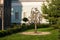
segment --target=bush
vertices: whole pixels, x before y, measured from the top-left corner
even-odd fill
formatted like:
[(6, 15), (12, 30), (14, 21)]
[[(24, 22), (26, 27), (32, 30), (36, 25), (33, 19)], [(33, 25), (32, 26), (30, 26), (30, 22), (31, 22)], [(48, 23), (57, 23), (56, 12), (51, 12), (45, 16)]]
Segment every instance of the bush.
[(6, 30), (2, 31), (0, 31), (0, 37), (2, 37), (8, 34)]
[(25, 22), (29, 21), (28, 20), (28, 18), (24, 17), (23, 20)]
[(17, 28), (11, 28), (7, 30), (1, 31), (0, 32), (0, 37), (2, 37), (8, 35), (19, 32), (21, 28), (19, 27), (15, 27)]
[(22, 31), (26, 30), (28, 26), (24, 23), (23, 23), (21, 27), (22, 29), (21, 28)]
[[(35, 25), (33, 24), (28, 25), (24, 24), (22, 26), (23, 29), (34, 29), (35, 27)], [(37, 24), (37, 28), (46, 28), (51, 26), (48, 24)]]
[(21, 25), (23, 26), (17, 26), (16, 24), (16, 28), (14, 25), (14, 28), (8, 28), (7, 30), (1, 31), (0, 32), (0, 37), (3, 37), (7, 35), (11, 35), (11, 34), (24, 31), (28, 29), (28, 26), (25, 24)]
[(46, 28), (50, 26), (49, 24), (37, 24), (37, 27), (40, 28)]
[(28, 27), (28, 29), (32, 29), (36, 27), (35, 26), (34, 24), (30, 24)]
[[(34, 29), (35, 27), (35, 25), (33, 24), (28, 25), (24, 24), (22, 25), (22, 29)], [(37, 24), (37, 28), (46, 28), (51, 26), (48, 24)]]
[(20, 25), (20, 23), (16, 24), (18, 23), (12, 23), (10, 28), (19, 27)]
[(60, 25), (51, 25), (51, 27), (53, 27), (55, 29), (60, 29)]

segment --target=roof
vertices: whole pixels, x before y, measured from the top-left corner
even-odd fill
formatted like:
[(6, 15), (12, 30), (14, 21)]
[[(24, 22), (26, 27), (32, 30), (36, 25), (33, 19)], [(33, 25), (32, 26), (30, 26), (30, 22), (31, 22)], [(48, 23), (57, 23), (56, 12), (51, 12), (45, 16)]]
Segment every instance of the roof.
[(11, 1), (16, 1), (27, 2), (42, 2), (47, 0), (13, 0)]

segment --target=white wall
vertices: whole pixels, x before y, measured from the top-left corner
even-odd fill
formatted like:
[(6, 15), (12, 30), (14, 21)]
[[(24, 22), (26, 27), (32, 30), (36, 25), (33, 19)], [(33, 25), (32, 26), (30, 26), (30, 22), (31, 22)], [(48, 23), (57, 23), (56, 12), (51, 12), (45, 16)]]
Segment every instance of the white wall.
[(30, 16), (31, 9), (34, 7), (37, 7), (40, 12), (41, 12), (41, 8), (42, 2), (22, 2), (22, 7), (23, 5), (22, 10), (22, 16), (24, 11), (25, 13), (26, 11), (26, 17)]

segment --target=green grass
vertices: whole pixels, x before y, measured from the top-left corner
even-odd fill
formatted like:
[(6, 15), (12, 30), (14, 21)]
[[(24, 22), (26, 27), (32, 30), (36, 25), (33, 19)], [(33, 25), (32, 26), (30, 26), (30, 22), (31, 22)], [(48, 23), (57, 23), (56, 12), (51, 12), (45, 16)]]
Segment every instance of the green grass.
[[(47, 31), (50, 31), (54, 28), (38, 28), (37, 30), (38, 32), (45, 31), (43, 32)], [(32, 30), (27, 30), (24, 32), (29, 32), (30, 31), (31, 32), (32, 31), (33, 33), (34, 29), (30, 29)]]
[[(39, 28), (38, 31), (50, 31), (52, 33), (48, 35), (26, 35), (20, 34), (18, 33), (7, 36), (0, 38), (0, 40), (58, 40), (58, 34), (59, 34), (58, 30), (51, 30), (51, 28)], [(26, 32), (30, 31), (34, 31), (34, 29), (29, 29), (31, 30), (27, 30)]]

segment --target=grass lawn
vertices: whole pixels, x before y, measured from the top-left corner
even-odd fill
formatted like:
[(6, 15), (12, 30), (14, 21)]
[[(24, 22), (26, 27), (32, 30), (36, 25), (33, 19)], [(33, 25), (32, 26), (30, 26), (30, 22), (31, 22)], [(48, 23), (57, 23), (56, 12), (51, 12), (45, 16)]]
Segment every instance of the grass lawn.
[[(58, 40), (58, 34), (59, 34), (58, 30), (51, 30), (51, 28), (39, 28), (38, 31), (47, 31), (45, 32), (50, 31), (52, 33), (48, 35), (25, 35), (18, 33), (7, 36), (0, 38), (0, 40)], [(31, 30), (26, 30), (26, 32), (30, 31), (34, 31), (34, 29), (29, 29)]]

